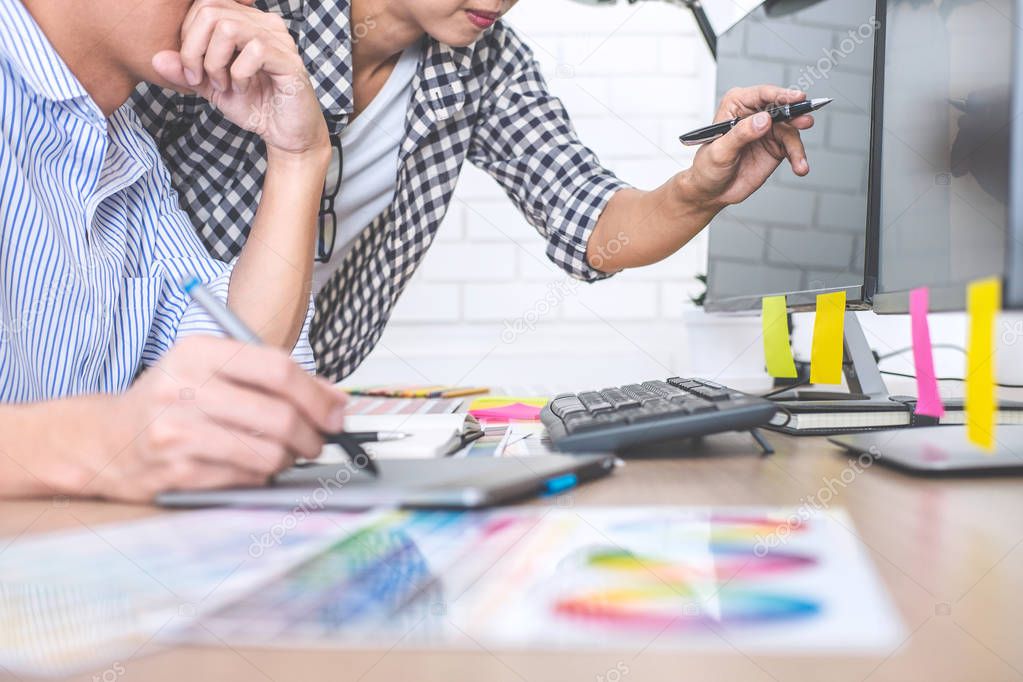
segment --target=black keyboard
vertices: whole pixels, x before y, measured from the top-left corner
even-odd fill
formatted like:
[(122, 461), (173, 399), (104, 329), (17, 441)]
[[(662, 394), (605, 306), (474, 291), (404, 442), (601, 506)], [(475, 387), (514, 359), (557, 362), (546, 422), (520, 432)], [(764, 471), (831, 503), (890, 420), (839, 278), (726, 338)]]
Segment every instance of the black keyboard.
[(661, 441), (732, 431), (743, 431), (766, 425), (777, 412), (777, 406), (769, 400), (740, 392), (710, 381), (675, 377), (662, 381), (651, 381), (614, 388), (556, 396), (542, 411), (540, 416), (556, 449), (567, 451), (611, 452)]

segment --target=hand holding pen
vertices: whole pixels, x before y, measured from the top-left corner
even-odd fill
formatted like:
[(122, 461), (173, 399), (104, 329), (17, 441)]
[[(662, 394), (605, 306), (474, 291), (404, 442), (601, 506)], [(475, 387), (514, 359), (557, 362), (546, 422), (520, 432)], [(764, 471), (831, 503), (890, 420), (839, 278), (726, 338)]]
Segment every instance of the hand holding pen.
[[(785, 123), (818, 110), (831, 103), (834, 99), (828, 98), (816, 98), (790, 104), (780, 104), (767, 109), (765, 113), (776, 123)], [(724, 136), (749, 116), (738, 116), (734, 118), (695, 130), (680, 136), (680, 140), (684, 146), (698, 146), (711, 142)]]
[[(257, 335), (222, 302), (205, 288), (198, 279), (193, 279), (184, 284), (185, 290), (197, 304), (203, 308), (223, 330), (227, 334), (234, 339), (252, 346), (261, 346), (262, 342)], [(378, 470), (372, 459), (363, 449), (354, 435), (343, 431), (338, 431), (331, 433), (321, 433), (321, 437), (327, 442), (341, 446), (349, 458), (356, 467), (373, 475), (378, 476)]]
[[(682, 137), (707, 141), (713, 137), (713, 143), (702, 145), (697, 152), (691, 168), (683, 172), (678, 184), (683, 204), (689, 210), (699, 210), (707, 222), (724, 207), (742, 202), (760, 188), (784, 160), (788, 160), (794, 174), (805, 177), (810, 171), (800, 133), (815, 125), (811, 114), (802, 114), (783, 122), (776, 122), (768, 109), (798, 104), (807, 100), (806, 93), (774, 86), (762, 85), (730, 90), (722, 100), (714, 119), (717, 130), (703, 129)], [(783, 110), (775, 114), (782, 121), (786, 116)], [(792, 106), (789, 115), (800, 110)]]

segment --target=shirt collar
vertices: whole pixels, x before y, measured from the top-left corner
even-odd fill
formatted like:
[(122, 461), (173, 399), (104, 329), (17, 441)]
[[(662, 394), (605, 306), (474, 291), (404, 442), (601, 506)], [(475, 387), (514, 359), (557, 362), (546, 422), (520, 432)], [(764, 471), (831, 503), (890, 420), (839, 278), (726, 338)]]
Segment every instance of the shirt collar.
[(45, 34), (19, 0), (0, 0), (0, 49), (14, 69), (33, 91), (50, 100), (59, 102), (84, 97), (89, 98), (88, 93), (53, 47)]

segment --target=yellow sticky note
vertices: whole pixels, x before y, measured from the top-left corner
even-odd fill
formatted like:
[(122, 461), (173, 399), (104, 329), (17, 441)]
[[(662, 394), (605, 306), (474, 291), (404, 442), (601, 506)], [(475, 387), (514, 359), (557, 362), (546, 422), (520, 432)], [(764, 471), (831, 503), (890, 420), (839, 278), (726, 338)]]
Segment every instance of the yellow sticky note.
[(995, 446), (995, 416), (996, 410), (994, 333), (997, 314), (1001, 307), (1001, 282), (997, 277), (972, 282), (968, 287), (969, 338), (967, 347), (966, 410), (967, 434), (970, 442), (990, 450)]
[(770, 376), (778, 378), (798, 378), (790, 343), (786, 300), (784, 296), (763, 297), (762, 304), (762, 322), (764, 349), (767, 369)]
[(843, 373), (844, 341), (844, 321), (846, 302), (846, 293), (842, 291), (817, 295), (811, 359), (811, 384), (841, 384)]

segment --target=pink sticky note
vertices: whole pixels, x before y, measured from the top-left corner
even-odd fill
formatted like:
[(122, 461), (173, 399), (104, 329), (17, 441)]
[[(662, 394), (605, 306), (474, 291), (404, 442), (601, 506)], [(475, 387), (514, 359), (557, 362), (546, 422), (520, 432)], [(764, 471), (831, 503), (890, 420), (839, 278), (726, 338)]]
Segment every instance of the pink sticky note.
[(470, 414), (481, 420), (489, 422), (528, 421), (534, 421), (539, 419), (541, 407), (519, 403), (516, 403), (487, 409), (478, 409), (470, 410)]
[(934, 368), (933, 353), (928, 322), (929, 300), (929, 290), (925, 286), (910, 291), (910, 307), (913, 349), (918, 399), (915, 410), (917, 414), (937, 418), (944, 416), (945, 411), (939, 392)]

